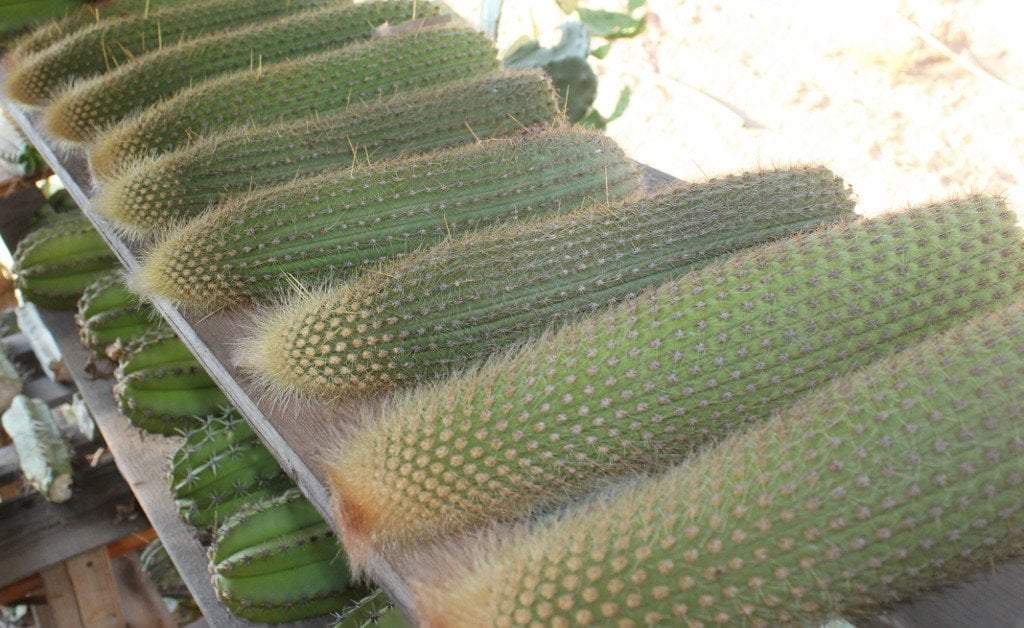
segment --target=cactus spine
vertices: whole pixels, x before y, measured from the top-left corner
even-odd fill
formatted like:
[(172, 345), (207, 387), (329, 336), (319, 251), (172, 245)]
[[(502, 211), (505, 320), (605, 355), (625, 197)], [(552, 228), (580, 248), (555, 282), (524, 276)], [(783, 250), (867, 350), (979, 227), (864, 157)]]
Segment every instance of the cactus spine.
[(426, 1), (414, 4), (413, 0), (379, 0), (363, 4), (332, 6), (235, 30), (209, 35), (146, 55), (135, 62), (94, 78), (58, 96), (46, 111), (45, 125), (55, 137), (74, 142), (91, 142), (100, 131), (192, 85), (222, 74), (251, 68), (255, 60), (264, 65), (338, 48), (357, 40), (368, 38), (379, 24), (404, 22), (414, 16), (428, 17), (440, 13), (440, 6)]
[(115, 172), (133, 160), (179, 148), (195, 138), (242, 125), (260, 125), (338, 113), (357, 103), (374, 102), (397, 93), (431, 87), (474, 76), (483, 76), (496, 70), (498, 65), (492, 42), (483, 35), (465, 27), (444, 26), (379, 37), (331, 52), (222, 76), (185, 90), (99, 137), (89, 156), (97, 172)]
[(365, 590), (351, 584), (351, 577), (332, 532), (311, 504), (294, 488), (279, 497), (249, 506), (234, 515), (219, 529), (210, 553), (214, 587), (221, 601), (236, 615), (252, 621), (278, 623), (318, 616), (338, 611), (365, 595)]
[(150, 307), (144, 304), (126, 287), (120, 272), (106, 273), (85, 289), (78, 303), (78, 311), (76, 317), (80, 330), (80, 337), (84, 345), (105, 354), (108, 346), (117, 342), (128, 342), (147, 332), (152, 326), (153, 313)]
[(755, 626), (808, 625), (835, 615), (866, 618), (884, 606), (931, 588), (953, 582), (1024, 549), (1024, 408), (1021, 404), (1024, 372), (1024, 308), (1018, 303), (870, 366), (804, 398), (763, 425), (735, 435), (657, 479), (638, 480), (526, 531), (518, 530), (480, 557), (480, 568), (446, 584), (423, 583), (419, 592), (426, 615), (447, 626), (515, 625), (538, 621), (548, 625), (631, 624), (714, 625), (732, 623)]
[(650, 198), (597, 211), (587, 208), (561, 216), (469, 234), (466, 238), (415, 254), (325, 293), (292, 301), (259, 323), (260, 331), (247, 350), (252, 370), (277, 393), (297, 392), (319, 397), (349, 397), (430, 379), (542, 332), (545, 328), (594, 311), (701, 266), (726, 253), (852, 216), (853, 202), (843, 181), (823, 167), (740, 174), (699, 184), (679, 184)]
[(25, 480), (50, 502), (61, 503), (71, 498), (72, 472), (70, 451), (50, 410), (43, 401), (18, 394), (1, 418), (2, 426), (13, 442)]
[(408, 624), (383, 591), (377, 590), (356, 602), (353, 606), (342, 611), (337, 621), (332, 628), (408, 628)]
[(1015, 220), (1002, 202), (986, 197), (971, 197), (799, 236), (739, 254), (696, 271), (586, 321), (569, 326), (511, 356), (439, 386), (428, 387), (394, 401), (376, 421), (354, 435), (331, 467), (332, 490), (339, 502), (349, 555), (362, 555), (371, 539), (380, 545), (402, 544), (475, 527), (553, 505), (591, 488), (595, 483), (640, 468), (655, 470), (674, 463), (698, 447), (741, 426), (766, 417), (802, 393), (955, 324), (967, 315), (1003, 304), (1023, 286), (1024, 248)]
[(32, 232), (20, 242), (14, 255), (17, 283), (25, 299), (41, 307), (60, 309), (74, 309), (81, 294), (92, 282), (118, 266), (118, 260), (88, 220), (82, 214), (73, 214), (54, 219), (46, 225)]
[[(555, 120), (557, 105), (552, 88), (542, 72), (518, 71), (455, 82), (447, 86), (397, 95), (389, 99), (356, 105), (336, 114), (254, 128), (239, 128), (199, 140), (187, 147), (138, 164), (104, 186), (95, 208), (132, 235), (147, 235), (203, 212), (228, 196), (278, 184), (367, 161), (376, 162), (408, 153), (417, 153), (515, 133), (525, 127), (543, 126)], [(103, 175), (99, 162), (92, 162), (94, 174)]]
[(615, 201), (634, 192), (638, 186), (636, 171), (613, 142), (598, 134), (571, 130), (558, 130), (513, 140), (497, 140), (393, 162), (327, 174), (236, 199), (193, 221), (153, 248), (138, 276), (140, 288), (175, 300), (190, 308), (203, 309), (269, 295), (288, 287), (290, 281), (312, 283), (353, 273), (356, 269), (444, 240), (447, 236), (502, 221), (567, 211), (604, 199)]
[(6, 92), (11, 98), (27, 105), (40, 106), (63, 91), (75, 80), (87, 78), (109, 71), (148, 52), (162, 49), (165, 43), (170, 44), (212, 33), (296, 13), (333, 2), (330, 0), (266, 0), (259, 2), (248, 0), (206, 0), (167, 8), (148, 15), (135, 15), (116, 20), (102, 21), (62, 40), (43, 51), (23, 60), (9, 75), (6, 82)]

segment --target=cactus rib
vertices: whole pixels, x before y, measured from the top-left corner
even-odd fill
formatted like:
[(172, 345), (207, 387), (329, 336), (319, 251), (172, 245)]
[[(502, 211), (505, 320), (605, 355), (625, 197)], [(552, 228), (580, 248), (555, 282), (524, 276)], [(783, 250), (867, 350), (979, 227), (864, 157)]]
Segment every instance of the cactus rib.
[(177, 434), (201, 423), (203, 417), (210, 415), (229, 405), (228, 400), (196, 361), (191, 360), (183, 362), (168, 363), (135, 371), (128, 375), (120, 377), (114, 387), (114, 395), (120, 410), (133, 424), (149, 432), (167, 435)]
[(126, 286), (120, 273), (115, 271), (102, 276), (85, 289), (78, 303), (77, 320), (82, 344), (104, 354), (109, 345), (119, 342), (126, 343), (146, 333), (152, 326), (153, 313), (150, 307), (142, 303)]

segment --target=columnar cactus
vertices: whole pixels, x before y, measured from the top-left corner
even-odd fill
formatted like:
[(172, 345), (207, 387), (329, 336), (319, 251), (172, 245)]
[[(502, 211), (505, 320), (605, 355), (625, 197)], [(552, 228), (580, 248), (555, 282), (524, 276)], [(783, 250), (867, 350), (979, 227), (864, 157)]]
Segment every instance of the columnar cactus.
[(124, 344), (119, 356), (119, 372), (122, 377), (137, 371), (164, 364), (187, 362), (194, 359), (190, 349), (177, 337), (174, 331), (165, 325), (156, 324), (144, 334)]
[(426, 625), (473, 626), (625, 624), (715, 625), (732, 623), (755, 626), (812, 625), (832, 616), (869, 617), (880, 608), (933, 587), (954, 582), (1024, 549), (1024, 304), (1017, 303), (843, 378), (801, 400), (766, 423), (732, 437), (656, 479), (642, 479), (607, 492), (570, 511), (486, 545), (452, 581), (423, 579), (416, 587)]
[(137, 278), (140, 289), (168, 297), (197, 311), (279, 293), (293, 282), (311, 284), (345, 275), (384, 259), (404, 254), (462, 232), (497, 222), (568, 211), (603, 199), (614, 201), (634, 192), (639, 185), (635, 169), (611, 140), (591, 132), (557, 130), (516, 139), (495, 140), (402, 160), (334, 172), (235, 199), (185, 225), (151, 250)]
[(386, 594), (380, 590), (376, 590), (339, 613), (339, 618), (332, 628), (408, 628), (408, 624)]
[(44, 123), (55, 137), (73, 142), (91, 142), (100, 131), (192, 85), (222, 74), (287, 60), (342, 47), (352, 42), (369, 37), (382, 24), (403, 22), (415, 16), (429, 17), (440, 13), (440, 6), (427, 1), (401, 0), (379, 0), (358, 5), (329, 5), (321, 9), (202, 37), (143, 56), (138, 60), (80, 84), (58, 96), (46, 110)]
[[(543, 126), (555, 120), (558, 106), (548, 79), (539, 71), (516, 71), (479, 78), (475, 77), (436, 88), (421, 90), (355, 106), (336, 114), (259, 127), (235, 129), (199, 140), (186, 147), (137, 165), (105, 185), (95, 204), (96, 210), (133, 235), (145, 236), (197, 215), (224, 199), (256, 188), (267, 187), (331, 170), (390, 159), (405, 153), (417, 153), (520, 132), (525, 127)], [(99, 163), (93, 162), (94, 174), (103, 175)]]
[(798, 395), (1006, 301), (1024, 286), (1024, 244), (1014, 218), (1002, 202), (986, 197), (971, 197), (809, 233), (745, 252), (692, 273), (590, 319), (566, 327), (506, 358), (495, 360), (467, 375), (399, 397), (351, 437), (330, 464), (330, 481), (351, 555), (359, 559), (372, 544), (399, 545), (461, 531), (555, 505), (605, 480), (639, 468), (654, 470), (673, 464), (706, 443), (783, 408)]
[(72, 479), (71, 452), (49, 408), (43, 401), (23, 395), (17, 395), (3, 414), (0, 423), (13, 442), (21, 470), (27, 483), (49, 501), (59, 503), (67, 501), (72, 495)]
[(402, 259), (324, 293), (296, 298), (259, 322), (259, 331), (244, 352), (250, 369), (276, 393), (298, 392), (318, 397), (350, 397), (434, 378), (542, 332), (545, 328), (587, 314), (704, 265), (726, 253), (851, 217), (854, 203), (843, 181), (823, 167), (738, 174), (698, 184), (680, 183), (652, 197), (595, 211), (588, 208), (570, 214), (477, 232)]
[(85, 288), (98, 278), (118, 266), (118, 260), (91, 224), (83, 215), (76, 213), (57, 217), (28, 235), (19, 244), (14, 255), (17, 284), (26, 300), (36, 303), (40, 307), (63, 309), (75, 309), (78, 300)]
[(464, 26), (439, 26), (379, 37), (351, 45), (339, 50), (226, 75), (185, 90), (99, 137), (89, 157), (97, 172), (115, 172), (132, 160), (178, 148), (199, 137), (241, 125), (260, 125), (340, 112), (357, 103), (372, 102), (402, 92), (441, 85), (460, 79), (483, 76), (496, 70), (498, 65), (493, 44), (486, 36)]
[(250, 505), (234, 515), (219, 528), (210, 553), (214, 587), (220, 600), (235, 614), (251, 621), (277, 623), (324, 615), (338, 611), (365, 595), (365, 588), (351, 584), (351, 576), (332, 532), (312, 505), (294, 488), (278, 497)]
[(131, 341), (145, 333), (153, 327), (154, 314), (151, 308), (139, 300), (137, 296), (128, 289), (120, 272), (112, 271), (102, 276), (86, 288), (78, 302), (76, 320), (79, 326), (80, 337), (84, 345), (102, 354), (106, 354), (107, 347), (119, 341), (123, 343)]
[(350, 0), (264, 0), (258, 3), (247, 0), (206, 0), (172, 6), (149, 14), (135, 15), (116, 20), (103, 21), (84, 29), (25, 59), (13, 69), (6, 81), (6, 92), (9, 97), (26, 105), (40, 106), (64, 90), (75, 81), (107, 72), (147, 52), (203, 35), (296, 13), (334, 2), (345, 4)]

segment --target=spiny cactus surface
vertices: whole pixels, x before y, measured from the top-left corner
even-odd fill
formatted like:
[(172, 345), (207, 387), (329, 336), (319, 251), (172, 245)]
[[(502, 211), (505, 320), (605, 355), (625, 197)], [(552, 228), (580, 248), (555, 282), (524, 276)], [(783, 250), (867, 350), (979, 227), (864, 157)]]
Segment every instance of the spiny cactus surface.
[(789, 405), (796, 396), (986, 310), (1003, 304), (1024, 286), (1024, 246), (1013, 216), (1001, 201), (981, 196), (944, 202), (868, 221), (820, 230), (732, 256), (563, 330), (468, 375), (400, 397), (350, 439), (331, 465), (331, 482), (350, 554), (363, 555), (369, 544), (398, 545), (459, 531), (555, 505), (605, 479), (639, 469), (654, 470), (673, 464), (700, 446)]
[(74, 142), (90, 142), (104, 129), (192, 85), (219, 75), (339, 48), (358, 40), (370, 37), (375, 28), (385, 23), (400, 23), (415, 16), (428, 17), (440, 14), (440, 6), (431, 2), (408, 0), (379, 0), (358, 5), (329, 5), (322, 9), (203, 37), (149, 54), (132, 63), (78, 85), (56, 98), (46, 111), (44, 124), (55, 137)]
[(114, 271), (102, 276), (86, 288), (78, 302), (76, 320), (79, 326), (80, 337), (84, 345), (102, 353), (106, 352), (107, 346), (119, 341), (123, 343), (131, 341), (147, 332), (153, 325), (154, 314), (149, 306), (140, 302), (137, 296), (128, 289), (120, 272)]
[(14, 255), (17, 284), (26, 299), (42, 307), (60, 309), (74, 309), (81, 294), (94, 281), (120, 265), (117, 259), (100, 235), (83, 215), (75, 213), (59, 217), (30, 233), (19, 243)]
[(765, 424), (737, 434), (659, 478), (636, 481), (526, 531), (517, 531), (479, 556), (478, 567), (451, 582), (423, 582), (418, 588), (426, 614), (444, 626), (508, 626), (540, 622), (546, 625), (640, 624), (780, 626), (817, 624), (831, 616), (868, 617), (880, 608), (939, 585), (951, 584), (1024, 549), (1024, 309), (1019, 302), (868, 367), (806, 397)]
[(204, 417), (214, 414), (231, 404), (199, 364), (192, 358), (179, 362), (171, 362), (136, 370), (126, 375), (119, 369), (113, 393), (120, 410), (132, 423), (146, 431), (167, 435), (175, 435), (201, 424)]
[(552, 88), (542, 72), (518, 71), (460, 81), (437, 88), (415, 91), (379, 101), (355, 105), (340, 113), (255, 128), (239, 128), (202, 139), (184, 148), (138, 164), (105, 185), (96, 204), (97, 210), (133, 235), (147, 235), (202, 213), (223, 199), (257, 188), (272, 186), (335, 169), (382, 161), (407, 153), (417, 153), (520, 132), (524, 128), (546, 125), (556, 119), (557, 105)]
[(6, 79), (6, 93), (15, 100), (28, 105), (41, 105), (68, 88), (75, 81), (108, 72), (145, 54), (196, 37), (300, 12), (316, 7), (334, 3), (348, 4), (348, 0), (263, 0), (259, 2), (248, 0), (206, 0), (173, 6), (145, 15), (135, 15), (116, 20), (103, 21), (81, 30), (19, 63)]
[(154, 247), (138, 277), (140, 289), (169, 297), (187, 307), (200, 310), (273, 295), (297, 281), (309, 285), (353, 273), (360, 268), (440, 241), (452, 235), (498, 222), (568, 211), (608, 198), (612, 202), (634, 192), (639, 185), (635, 170), (612, 140), (593, 133), (573, 130), (557, 130), (517, 139), (495, 140), (394, 162), (331, 173), (238, 198), (198, 218)]
[(408, 628), (409, 624), (404, 619), (401, 613), (392, 603), (386, 594), (380, 590), (376, 590), (339, 613), (338, 620), (332, 628)]
[(466, 27), (442, 26), (385, 36), (354, 44), (339, 50), (226, 75), (185, 90), (116, 127), (98, 139), (90, 154), (91, 166), (98, 172), (117, 172), (132, 160), (178, 148), (197, 138), (238, 126), (251, 125), (256, 126), (340, 112), (355, 104), (376, 101), (400, 93), (494, 72), (498, 66), (493, 43), (484, 35)]
[(167, 325), (155, 324), (147, 332), (124, 344), (119, 356), (118, 377), (124, 377), (136, 371), (170, 363), (186, 362), (193, 359), (193, 355), (189, 349)]
[(843, 181), (823, 167), (739, 174), (698, 184), (681, 183), (652, 197), (596, 211), (589, 208), (561, 216), (469, 234), (466, 238), (412, 255), (327, 292), (293, 300), (259, 323), (259, 332), (245, 352), (253, 371), (275, 392), (297, 392), (319, 397), (349, 397), (434, 378), (537, 334), (549, 327), (630, 297), (701, 266), (726, 253), (851, 217), (853, 202)]
[(210, 553), (214, 587), (220, 600), (236, 615), (252, 621), (278, 623), (324, 615), (339, 611), (366, 594), (365, 588), (351, 584), (351, 576), (332, 532), (311, 504), (294, 488), (278, 497), (248, 506), (228, 519), (218, 531)]

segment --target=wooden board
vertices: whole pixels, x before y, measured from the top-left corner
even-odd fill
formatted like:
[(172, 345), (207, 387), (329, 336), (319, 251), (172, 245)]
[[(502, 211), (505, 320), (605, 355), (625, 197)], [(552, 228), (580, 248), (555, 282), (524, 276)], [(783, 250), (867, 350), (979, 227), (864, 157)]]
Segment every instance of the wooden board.
[[(155, 299), (154, 305), (193, 352), (200, 362), (253, 427), (284, 469), (330, 524), (335, 525), (321, 465), (323, 444), (330, 441), (326, 436), (342, 429), (362, 409), (359, 404), (338, 405), (308, 402), (287, 404), (268, 399), (246, 381), (239, 372), (233, 355), (233, 347), (249, 317), (246, 312), (220, 313), (199, 318), (186, 315), (164, 299)], [(976, 581), (942, 591), (928, 597), (929, 608), (940, 608), (961, 625), (1000, 625), (998, 621), (1009, 607), (1019, 617), (1024, 617), (1024, 581), (1021, 561), (996, 568)], [(34, 144), (129, 272), (139, 267), (138, 251), (121, 239), (108, 221), (91, 210), (92, 184), (84, 159), (61, 148), (37, 128), (32, 117), (15, 105), (7, 104), (13, 118)], [(410, 594), (400, 571), (382, 555), (370, 556), (367, 575), (386, 591), (408, 618), (415, 621)], [(899, 621), (901, 626), (933, 626), (934, 613), (925, 613), (915, 604), (906, 604), (879, 618), (879, 622)], [(644, 187), (649, 191), (672, 180), (664, 173), (644, 167)], [(1004, 591), (1017, 592), (1007, 596)]]

